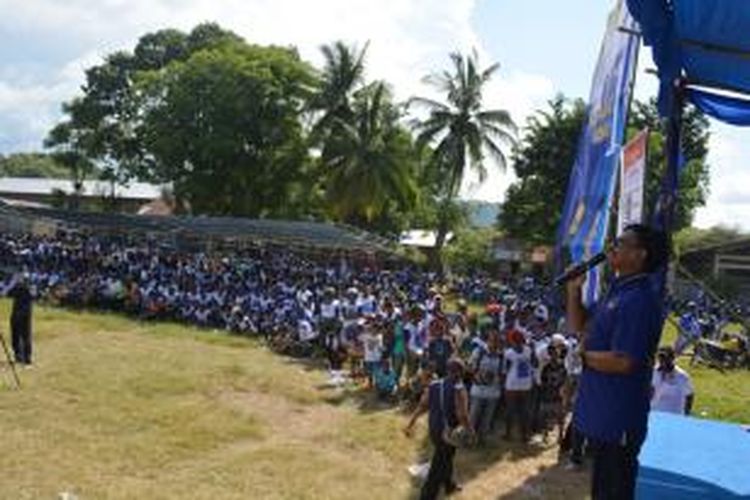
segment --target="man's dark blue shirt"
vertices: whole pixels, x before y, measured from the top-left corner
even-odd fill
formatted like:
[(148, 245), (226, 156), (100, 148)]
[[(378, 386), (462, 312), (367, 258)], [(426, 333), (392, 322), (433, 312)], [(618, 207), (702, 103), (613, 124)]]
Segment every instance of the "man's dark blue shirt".
[(623, 439), (623, 435), (645, 437), (650, 401), (650, 393), (653, 359), (659, 340), (663, 323), (661, 299), (654, 289), (648, 275), (641, 274), (614, 280), (606, 296), (597, 305), (585, 339), (585, 351), (612, 351), (625, 354), (637, 364), (631, 374), (607, 374), (585, 367), (581, 379), (574, 414), (574, 424), (586, 437), (607, 442), (617, 442)]

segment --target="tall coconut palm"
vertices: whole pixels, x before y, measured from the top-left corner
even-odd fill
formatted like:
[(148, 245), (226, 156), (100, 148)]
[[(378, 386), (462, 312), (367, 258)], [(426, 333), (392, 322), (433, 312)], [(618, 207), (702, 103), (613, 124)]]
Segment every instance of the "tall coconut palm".
[(364, 81), (365, 59), (369, 42), (359, 52), (356, 47), (348, 46), (340, 40), (330, 45), (320, 47), (325, 60), (323, 71), (320, 78), (319, 89), (310, 100), (309, 109), (319, 115), (313, 126), (312, 137), (314, 141), (324, 141), (326, 136), (331, 133), (338, 120), (348, 121), (353, 117), (352, 100), (355, 92), (360, 88)]
[(414, 206), (419, 195), (415, 178), (416, 157), (409, 133), (398, 123), (399, 111), (392, 103), (386, 85), (380, 81), (360, 90), (352, 102), (352, 119), (346, 120), (335, 116), (333, 122), (336, 132), (328, 138), (324, 158), (324, 167), (326, 171), (326, 197), (333, 213), (339, 220), (367, 225), (380, 215), (389, 201), (395, 201), (403, 209), (407, 210)]
[(483, 70), (478, 69), (476, 51), (467, 56), (457, 53), (450, 54), (452, 68), (429, 76), (425, 80), (445, 95), (445, 103), (423, 97), (415, 97), (410, 100), (410, 104), (422, 106), (428, 111), (428, 116), (423, 120), (416, 122), (417, 142), (419, 146), (429, 145), (433, 147), (431, 168), (438, 169), (441, 210), (433, 258), (436, 265), (440, 265), (439, 254), (450, 228), (450, 209), (457, 195), (468, 166), (478, 174), (480, 181), (484, 181), (487, 175), (486, 154), (490, 156), (498, 168), (505, 171), (507, 160), (503, 147), (515, 146), (517, 129), (507, 110), (485, 109), (483, 105), (483, 95), (486, 84), (499, 68), (499, 64), (494, 64)]

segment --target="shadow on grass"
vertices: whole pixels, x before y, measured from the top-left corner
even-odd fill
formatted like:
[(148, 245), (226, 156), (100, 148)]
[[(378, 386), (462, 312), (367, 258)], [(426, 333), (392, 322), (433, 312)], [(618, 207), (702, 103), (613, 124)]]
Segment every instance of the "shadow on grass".
[[(510, 441), (500, 438), (503, 420), (498, 419), (493, 430), (481, 447), (477, 447), (457, 450), (454, 462), (454, 479), (460, 484), (466, 487), (492, 469), (503, 463), (513, 464), (537, 457), (549, 450), (549, 446), (537, 442), (523, 443), (518, 438)], [(536, 469), (530, 477), (520, 486), (509, 493), (490, 498), (529, 499), (584, 498), (588, 479), (584, 473), (566, 471), (561, 465), (554, 465)], [(415, 463), (424, 463), (431, 459), (433, 446), (427, 436), (423, 441), (415, 458)], [(410, 498), (418, 499), (424, 480), (413, 478)], [(584, 484), (583, 491), (576, 487), (571, 488), (571, 478), (576, 479), (578, 473)], [(519, 474), (518, 469), (515, 465), (507, 471), (498, 470), (497, 474)], [(558, 491), (566, 493), (558, 496)]]
[[(549, 450), (549, 446), (535, 443), (522, 443), (515, 433), (512, 442), (500, 438), (505, 424), (501, 413), (495, 422), (494, 428), (481, 448), (461, 449), (457, 451), (454, 463), (455, 477), (458, 482), (466, 486), (485, 475), (489, 470), (497, 468), (497, 474), (519, 474), (516, 463), (537, 457)], [(588, 490), (588, 473), (567, 471), (560, 465), (536, 466), (528, 471), (528, 478), (520, 485), (509, 492), (490, 498), (505, 499), (530, 499), (585, 498)], [(333, 406), (351, 405), (363, 414), (398, 411), (404, 418), (404, 426), (413, 408), (399, 401), (384, 401), (379, 399), (373, 390), (361, 384), (348, 380), (344, 385), (335, 386), (325, 383), (316, 386), (324, 402)], [(321, 359), (293, 358), (285, 358), (285, 362), (307, 371), (318, 371), (325, 373), (325, 361)], [(419, 441), (411, 464), (421, 464), (429, 461), (432, 455), (433, 447), (428, 436)], [(408, 498), (419, 498), (423, 482), (422, 478), (412, 478), (410, 492)], [(500, 465), (504, 463), (515, 464), (505, 472)], [(426, 422), (426, 415), (421, 419)]]
[(589, 492), (590, 478), (587, 470), (570, 471), (559, 465), (554, 465), (541, 468), (533, 475), (529, 477), (518, 487), (497, 497), (498, 500), (546, 499), (582, 499), (587, 498)]

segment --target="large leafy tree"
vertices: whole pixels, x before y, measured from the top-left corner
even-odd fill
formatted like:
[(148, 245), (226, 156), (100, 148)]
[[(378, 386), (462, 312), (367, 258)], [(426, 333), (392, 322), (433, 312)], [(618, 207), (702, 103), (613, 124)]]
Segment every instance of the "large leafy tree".
[(570, 102), (560, 95), (548, 102), (547, 108), (538, 111), (527, 120), (523, 140), (512, 155), (513, 168), (518, 180), (508, 188), (499, 221), (500, 227), (510, 236), (535, 244), (550, 244), (554, 243), (568, 184), (571, 168), (575, 159), (577, 143), (585, 118), (585, 104), (581, 100)]
[(293, 196), (305, 191), (296, 187), (298, 180), (303, 177), (308, 158), (307, 147), (303, 137), (300, 115), (313, 83), (311, 68), (300, 59), (293, 49), (254, 46), (241, 42), (232, 41), (193, 53), (186, 61), (174, 61), (161, 70), (143, 74), (139, 84), (140, 108), (143, 112), (143, 122), (138, 131), (148, 156), (148, 175), (155, 179), (172, 182), (176, 199), (189, 203), (194, 212), (256, 217), (271, 216), (290, 216), (298, 206)]
[(166, 29), (147, 34), (140, 38), (133, 52), (119, 51), (106, 56), (103, 62), (88, 69), (82, 95), (75, 98), (63, 105), (64, 120), (53, 129), (45, 142), (46, 146), (62, 156), (74, 168), (81, 163), (72, 156), (85, 157), (100, 178), (108, 180), (113, 184), (122, 184), (135, 177), (144, 177), (143, 158), (147, 153), (137, 132), (142, 116), (142, 111), (138, 106), (135, 83), (140, 72), (161, 70), (174, 61), (184, 61), (193, 53), (231, 41), (238, 42), (240, 38), (214, 24), (201, 24), (188, 34), (172, 29)]
[[(529, 119), (524, 135), (524, 140), (513, 156), (514, 171), (519, 179), (508, 188), (499, 224), (508, 234), (532, 243), (554, 244), (572, 167), (574, 162), (579, 138), (585, 119), (585, 107), (581, 101), (570, 102), (560, 95), (550, 103), (547, 110), (539, 111)], [(708, 190), (709, 172), (706, 161), (709, 133), (708, 121), (695, 108), (688, 106), (684, 116), (684, 128), (683, 147), (686, 163), (681, 176), (675, 231), (690, 226), (695, 209), (705, 204)], [(647, 127), (650, 131), (645, 198), (646, 218), (655, 203), (665, 168), (665, 138), (654, 99), (645, 102), (635, 101), (629, 118), (627, 138), (631, 138), (639, 131)]]
[(485, 86), (498, 69), (500, 65), (494, 64), (485, 69), (479, 69), (476, 52), (465, 56), (454, 52), (450, 57), (453, 66), (448, 70), (431, 75), (426, 80), (444, 95), (444, 102), (424, 97), (413, 97), (410, 103), (426, 108), (428, 116), (416, 123), (418, 146), (430, 145), (434, 148), (431, 156), (430, 167), (434, 172), (441, 209), (439, 213), (436, 242), (433, 255), (433, 265), (440, 266), (439, 254), (451, 226), (452, 209), (467, 169), (473, 169), (478, 175), (481, 182), (485, 179), (487, 172), (486, 155), (491, 156), (497, 166), (503, 170), (506, 165), (506, 157), (503, 147), (515, 145), (516, 127), (508, 112), (500, 109), (486, 109), (483, 102)]
[[(683, 115), (682, 146), (685, 164), (680, 174), (678, 196), (673, 230), (677, 231), (691, 226), (696, 209), (705, 205), (709, 192), (710, 181), (709, 168), (707, 161), (710, 128), (708, 119), (694, 106), (688, 105)], [(661, 183), (666, 167), (666, 137), (662, 130), (655, 97), (645, 102), (635, 101), (628, 123), (628, 138), (632, 137), (640, 130), (647, 129), (651, 131), (648, 148), (648, 153), (645, 188), (646, 211), (652, 210), (660, 192)]]

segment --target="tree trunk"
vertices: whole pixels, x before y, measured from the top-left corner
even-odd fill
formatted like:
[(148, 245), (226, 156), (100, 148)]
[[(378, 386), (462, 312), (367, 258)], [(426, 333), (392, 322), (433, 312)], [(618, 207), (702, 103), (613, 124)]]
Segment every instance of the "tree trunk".
[(441, 252), (446, 240), (449, 228), (447, 213), (443, 210), (440, 215), (438, 225), (435, 243), (434, 247), (430, 251), (428, 255), (430, 268), (442, 276), (444, 271)]

